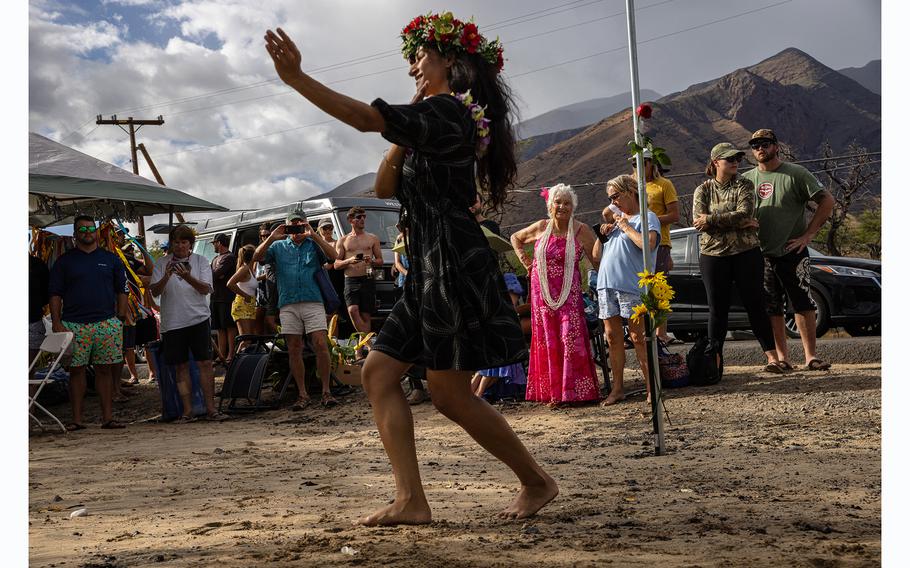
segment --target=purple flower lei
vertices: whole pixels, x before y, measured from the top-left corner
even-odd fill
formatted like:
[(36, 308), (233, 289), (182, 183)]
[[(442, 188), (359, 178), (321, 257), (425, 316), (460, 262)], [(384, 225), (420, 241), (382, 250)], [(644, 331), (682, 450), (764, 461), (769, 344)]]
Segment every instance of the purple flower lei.
[(490, 142), (490, 120), (484, 117), (485, 108), (474, 102), (470, 90), (463, 93), (452, 93), (452, 95), (468, 108), (476, 124), (478, 140), (476, 154), (478, 158), (484, 157)]

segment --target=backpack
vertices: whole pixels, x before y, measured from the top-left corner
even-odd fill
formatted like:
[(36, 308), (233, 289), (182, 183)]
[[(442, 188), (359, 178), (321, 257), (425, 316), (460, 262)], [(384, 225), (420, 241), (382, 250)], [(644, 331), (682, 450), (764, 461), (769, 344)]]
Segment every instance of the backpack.
[[(705, 336), (699, 336), (695, 343), (686, 356), (686, 361), (689, 372), (689, 384), (696, 386), (707, 386), (717, 384), (721, 380), (723, 372), (723, 356), (720, 351), (718, 342)], [(720, 363), (718, 366), (717, 359), (720, 354)]]
[(678, 388), (688, 386), (690, 381), (689, 370), (686, 362), (682, 354), (670, 352), (666, 344), (662, 341), (658, 339), (658, 359), (662, 388)]

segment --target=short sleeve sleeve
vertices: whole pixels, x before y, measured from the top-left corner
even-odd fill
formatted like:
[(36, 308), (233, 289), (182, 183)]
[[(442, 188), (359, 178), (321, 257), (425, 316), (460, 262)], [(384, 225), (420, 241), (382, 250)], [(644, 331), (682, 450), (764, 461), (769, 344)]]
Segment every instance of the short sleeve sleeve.
[(395, 144), (431, 154), (446, 154), (454, 151), (465, 143), (465, 126), (466, 108), (454, 97), (442, 95), (429, 98), (417, 103), (406, 105), (390, 105), (383, 100), (378, 98), (371, 103), (382, 115), (385, 120), (385, 129), (381, 134), (387, 140)]
[(114, 266), (113, 277), (114, 289), (116, 294), (129, 294), (129, 289), (127, 285), (126, 268), (122, 261), (115, 255), (111, 254), (113, 266)]
[(49, 296), (57, 296), (62, 297), (64, 292), (64, 268), (65, 264), (63, 255), (53, 264), (53, 266), (50, 271), (49, 278), (49, 284), (48, 288), (49, 292)]
[(663, 182), (664, 190), (664, 202), (666, 206), (670, 204), (678, 201), (678, 195), (674, 185), (670, 180), (666, 178), (662, 178), (664, 183)]
[(168, 261), (167, 254), (157, 260), (154, 265), (152, 274), (150, 282), (153, 284), (161, 281), (165, 275), (165, 271), (166, 265)]
[(805, 169), (803, 169), (800, 178), (804, 187), (805, 194), (807, 199), (811, 199), (818, 193), (824, 189), (824, 186), (812, 173)]

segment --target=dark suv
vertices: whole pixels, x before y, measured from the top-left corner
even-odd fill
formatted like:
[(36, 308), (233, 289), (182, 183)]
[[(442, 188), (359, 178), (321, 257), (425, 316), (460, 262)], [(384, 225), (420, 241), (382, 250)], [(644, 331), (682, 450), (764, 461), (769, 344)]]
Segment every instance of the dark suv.
[[(818, 307), (816, 318), (818, 337), (822, 336), (832, 327), (842, 327), (853, 336), (881, 334), (881, 262), (858, 258), (825, 256), (810, 247), (811, 283), (811, 294)], [(706, 333), (708, 317), (707, 300), (698, 262), (699, 256), (698, 234), (693, 227), (671, 231), (673, 268), (668, 279), (676, 294), (672, 304), (673, 311), (668, 321), (668, 330), (680, 339), (690, 340), (700, 333)], [(748, 317), (734, 288), (729, 318), (729, 331), (750, 330)], [(788, 331), (792, 338), (798, 336), (792, 311), (785, 318)]]

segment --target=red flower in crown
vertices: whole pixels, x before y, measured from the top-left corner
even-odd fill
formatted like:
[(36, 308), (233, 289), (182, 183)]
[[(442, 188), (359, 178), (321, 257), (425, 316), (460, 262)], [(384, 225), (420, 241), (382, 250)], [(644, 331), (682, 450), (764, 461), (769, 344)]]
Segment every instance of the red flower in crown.
[(501, 72), (504, 66), (504, 62), (502, 53), (502, 49), (500, 48), (497, 52), (497, 61), (496, 63), (498, 72)]
[(476, 52), (480, 44), (481, 37), (478, 33), (478, 30), (475, 24), (471, 23), (464, 24), (464, 26), (460, 40), (462, 46), (464, 46), (467, 52), (472, 54)]

